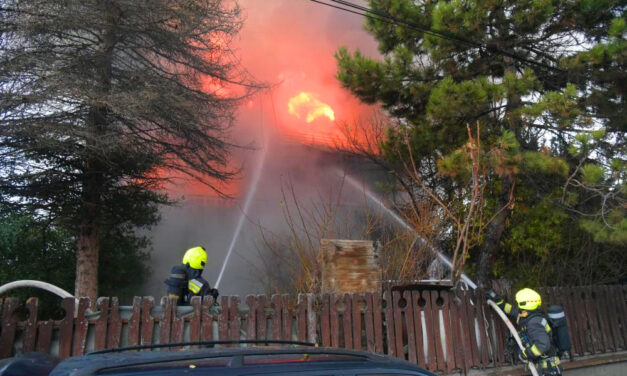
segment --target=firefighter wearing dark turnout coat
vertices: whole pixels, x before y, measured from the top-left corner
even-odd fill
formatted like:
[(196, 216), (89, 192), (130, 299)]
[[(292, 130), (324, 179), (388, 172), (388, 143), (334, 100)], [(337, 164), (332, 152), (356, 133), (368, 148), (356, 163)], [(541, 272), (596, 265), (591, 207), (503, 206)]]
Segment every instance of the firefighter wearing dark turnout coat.
[(536, 364), (538, 370), (543, 375), (561, 375), (560, 359), (557, 355), (557, 350), (553, 340), (552, 330), (549, 322), (541, 308), (541, 297), (536, 291), (526, 288), (516, 292), (516, 306), (513, 306), (492, 291), (488, 290), (488, 299), (493, 301), (511, 318), (516, 322), (524, 346), (524, 350), (520, 351), (519, 356), (523, 361), (530, 361)]
[(182, 260), (182, 264), (175, 266), (171, 269), (170, 276), (164, 281), (167, 287), (168, 297), (176, 299), (179, 305), (189, 304), (191, 297), (211, 295), (216, 299), (219, 295), (218, 290), (210, 287), (209, 282), (202, 277), (202, 273), (207, 262), (207, 253), (203, 247), (194, 247), (187, 250)]

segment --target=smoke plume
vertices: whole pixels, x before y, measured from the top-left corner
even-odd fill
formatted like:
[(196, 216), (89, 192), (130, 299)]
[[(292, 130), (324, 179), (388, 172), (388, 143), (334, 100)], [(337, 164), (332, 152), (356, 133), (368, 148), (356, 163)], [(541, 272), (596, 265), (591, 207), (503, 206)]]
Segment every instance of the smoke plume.
[[(141, 293), (160, 297), (164, 292), (163, 282), (172, 266), (180, 262), (183, 252), (190, 247), (202, 244), (209, 252), (209, 260), (204, 276), (211, 284), (215, 283), (242, 209), (244, 198), (250, 189), (250, 178), (264, 148), (268, 151), (259, 183), (244, 225), (220, 285), (221, 294), (245, 294), (263, 292), (253, 276), (258, 264), (256, 241), (259, 235), (258, 224), (278, 232), (284, 224), (281, 187), (287, 182), (292, 183), (301, 203), (320, 199), (337, 192), (339, 178), (335, 172), (341, 158), (328, 148), (343, 137), (339, 123), (353, 121), (370, 110), (340, 86), (336, 78), (335, 51), (341, 46), (360, 49), (365, 55), (376, 56), (375, 40), (363, 30), (363, 18), (306, 0), (239, 0), (244, 13), (244, 26), (233, 47), (244, 68), (258, 80), (270, 84), (270, 89), (252, 98), (239, 110), (236, 124), (232, 131), (232, 143), (251, 147), (234, 149), (232, 167), (242, 167), (241, 176), (220, 188), (233, 199), (223, 199), (200, 184), (182, 180), (168, 187), (170, 195), (181, 198), (179, 205), (162, 209), (162, 221), (151, 233), (153, 238), (152, 277)], [(292, 98), (300, 98), (306, 107), (290, 109), (289, 105)]]

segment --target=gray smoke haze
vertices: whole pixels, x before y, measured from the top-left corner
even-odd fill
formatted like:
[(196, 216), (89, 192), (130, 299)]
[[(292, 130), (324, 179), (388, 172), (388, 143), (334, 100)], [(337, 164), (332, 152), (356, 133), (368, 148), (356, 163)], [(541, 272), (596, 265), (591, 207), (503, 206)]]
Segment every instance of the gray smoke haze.
[[(232, 142), (241, 145), (253, 145), (252, 150), (236, 149), (233, 153), (234, 166), (243, 166), (241, 177), (233, 184), (236, 198), (223, 200), (211, 192), (199, 190), (197, 185), (183, 182), (169, 189), (172, 197), (184, 197), (177, 206), (162, 208), (162, 222), (149, 233), (153, 239), (152, 267), (153, 275), (140, 292), (146, 295), (161, 296), (165, 291), (163, 282), (172, 266), (179, 263), (185, 250), (191, 246), (202, 245), (209, 251), (209, 261), (203, 276), (214, 285), (242, 211), (245, 196), (250, 190), (250, 180), (265, 147), (267, 152), (262, 174), (240, 235), (220, 284), (220, 291), (223, 295), (261, 293), (264, 289), (254, 275), (258, 264), (259, 225), (277, 233), (285, 230), (285, 222), (281, 208), (283, 197), (280, 188), (291, 182), (301, 203), (332, 199), (337, 193), (342, 181), (336, 170), (341, 166), (342, 157), (328, 147), (340, 133), (335, 122), (322, 118), (308, 124), (287, 112), (287, 100), (300, 92), (311, 92), (334, 109), (338, 121), (351, 121), (369, 110), (338, 85), (333, 54), (341, 46), (348, 46), (351, 50), (358, 48), (367, 55), (377, 55), (375, 41), (364, 31), (363, 18), (306, 1), (284, 0), (244, 0), (239, 2), (245, 12), (245, 24), (236, 46), (243, 65), (257, 80), (275, 84), (271, 91), (260, 94), (240, 109), (237, 122), (232, 133)], [(363, 195), (344, 186), (342, 201), (344, 205), (363, 205)]]

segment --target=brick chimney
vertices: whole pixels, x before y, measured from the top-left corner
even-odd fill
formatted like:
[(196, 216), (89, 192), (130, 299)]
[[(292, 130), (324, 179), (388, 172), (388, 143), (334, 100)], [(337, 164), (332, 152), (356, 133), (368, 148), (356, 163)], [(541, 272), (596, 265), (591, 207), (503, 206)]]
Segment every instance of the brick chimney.
[(374, 246), (372, 241), (356, 240), (321, 239), (321, 250), (322, 258), (321, 289), (322, 293), (335, 293), (339, 294), (356, 292), (381, 291), (381, 282), (382, 276)]

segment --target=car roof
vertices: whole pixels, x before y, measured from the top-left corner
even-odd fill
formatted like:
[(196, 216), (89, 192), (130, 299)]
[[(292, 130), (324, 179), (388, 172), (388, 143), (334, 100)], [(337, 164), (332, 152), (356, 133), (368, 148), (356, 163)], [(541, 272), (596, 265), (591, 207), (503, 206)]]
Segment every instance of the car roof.
[[(273, 368), (278, 372), (283, 372), (288, 369), (293, 369), (297, 367), (299, 372), (310, 370), (319, 370), (327, 368), (344, 368), (348, 367), (364, 369), (378, 368), (387, 369), (391, 368), (413, 372), (420, 372), (425, 375), (434, 375), (415, 365), (403, 360), (363, 351), (320, 347), (305, 348), (231, 347), (209, 348), (194, 350), (110, 353), (97, 354), (68, 358), (55, 367), (49, 376), (81, 376), (94, 375), (103, 372), (117, 370), (121, 372), (128, 367), (158, 364), (181, 361), (190, 361), (212, 358), (231, 358), (227, 365), (220, 367), (221, 371), (243, 369), (243, 357), (261, 356), (274, 357), (283, 354), (298, 354), (311, 356), (316, 354), (338, 356), (342, 361), (311, 362), (285, 363), (279, 362), (261, 366)], [(251, 374), (250, 370), (241, 374)], [(233, 375), (240, 372), (228, 372)]]

